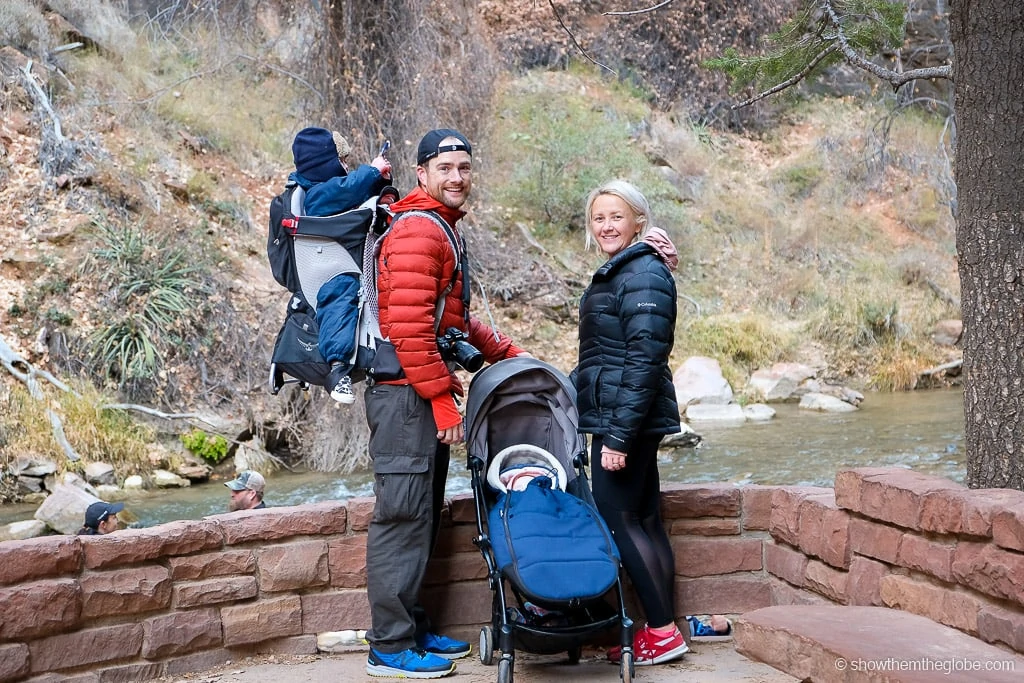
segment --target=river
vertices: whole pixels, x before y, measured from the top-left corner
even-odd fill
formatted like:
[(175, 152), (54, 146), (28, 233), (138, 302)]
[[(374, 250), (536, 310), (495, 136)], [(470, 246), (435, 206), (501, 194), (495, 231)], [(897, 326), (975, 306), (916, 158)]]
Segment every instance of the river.
[[(857, 412), (830, 414), (801, 410), (794, 404), (776, 404), (777, 415), (771, 422), (726, 425), (692, 424), (704, 440), (698, 448), (664, 451), (659, 459), (663, 482), (716, 482), (831, 486), (838, 468), (868, 466), (901, 466), (963, 482), (965, 473), (963, 396), (960, 389), (891, 393), (869, 393)], [(129, 513), (139, 519), (132, 526), (149, 526), (179, 519), (194, 519), (226, 511), (228, 490), (219, 482), (182, 489), (156, 491), (126, 502)], [(367, 472), (341, 476), (324, 473), (290, 473), (283, 471), (269, 474), (265, 501), (272, 507), (372, 495), (372, 479)], [(470, 491), (470, 482), (464, 457), (453, 457), (447, 487), (449, 496)], [(35, 506), (11, 505), (0, 508), (0, 524), (31, 518)]]

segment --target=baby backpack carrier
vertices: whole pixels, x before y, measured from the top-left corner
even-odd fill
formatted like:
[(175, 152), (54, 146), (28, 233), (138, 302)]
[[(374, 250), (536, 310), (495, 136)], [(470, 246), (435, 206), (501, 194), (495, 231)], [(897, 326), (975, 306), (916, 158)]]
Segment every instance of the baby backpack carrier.
[[(390, 218), (387, 208), (379, 203), (379, 196), (372, 197), (356, 208), (331, 216), (303, 216), (304, 189), (296, 183), (289, 183), (285, 190), (271, 201), (267, 254), (275, 280), (290, 291), (285, 320), (278, 334), (271, 357), (269, 383), (270, 392), (276, 395), (285, 384), (298, 382), (304, 389), (311, 385), (325, 386), (331, 368), (319, 351), (319, 327), (316, 320), (317, 295), (321, 287), (335, 276), (348, 273), (361, 279), (359, 310), (352, 313), (364, 316), (364, 293), (372, 276), (373, 248), (378, 238), (386, 231)], [(353, 358), (352, 380), (357, 381), (364, 377), (359, 363)], [(377, 321), (361, 321), (360, 325), (373, 327)], [(371, 277), (362, 279), (362, 274), (367, 266)], [(381, 193), (398, 194), (391, 188), (385, 188)]]

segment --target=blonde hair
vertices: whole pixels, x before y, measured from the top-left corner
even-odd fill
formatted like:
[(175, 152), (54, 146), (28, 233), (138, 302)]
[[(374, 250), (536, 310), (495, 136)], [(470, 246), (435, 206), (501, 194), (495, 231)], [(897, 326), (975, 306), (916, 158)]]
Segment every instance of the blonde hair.
[(616, 179), (604, 183), (590, 192), (585, 203), (585, 246), (588, 250), (594, 242), (590, 228), (593, 204), (599, 196), (606, 195), (616, 196), (624, 201), (633, 213), (642, 229), (634, 239), (640, 239), (652, 222), (650, 206), (645, 196), (632, 184), (624, 180)]

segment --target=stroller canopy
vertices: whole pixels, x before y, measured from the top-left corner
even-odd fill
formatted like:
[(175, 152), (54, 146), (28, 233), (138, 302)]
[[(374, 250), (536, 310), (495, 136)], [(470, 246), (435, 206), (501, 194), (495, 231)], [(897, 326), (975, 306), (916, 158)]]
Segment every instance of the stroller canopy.
[(535, 358), (517, 357), (498, 362), (477, 373), (470, 386), (467, 403), (467, 449), (469, 454), (483, 460), (486, 470), (497, 455), (509, 447), (528, 444), (547, 451), (561, 464), (566, 476), (565, 487), (570, 488), (577, 476), (573, 463), (574, 456), (586, 454), (585, 438), (577, 432), (578, 414), (575, 404), (575, 392), (567, 377), (556, 368)]

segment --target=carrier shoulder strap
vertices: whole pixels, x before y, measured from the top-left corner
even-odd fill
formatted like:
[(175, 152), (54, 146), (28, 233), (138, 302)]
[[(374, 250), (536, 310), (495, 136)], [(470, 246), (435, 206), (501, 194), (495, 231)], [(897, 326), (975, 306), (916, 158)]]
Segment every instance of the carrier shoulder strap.
[(398, 214), (392, 224), (403, 218), (415, 216), (428, 218), (438, 226), (448, 239), (454, 253), (456, 261), (451, 280), (442, 292), (436, 305), (435, 314), (434, 330), (436, 334), (439, 330), (447, 296), (452, 290), (461, 271), (463, 276), (464, 315), (468, 321), (469, 311), (469, 298), (470, 290), (468, 280), (468, 271), (465, 267), (465, 245), (460, 235), (442, 218), (436, 212), (428, 210), (412, 210)]

